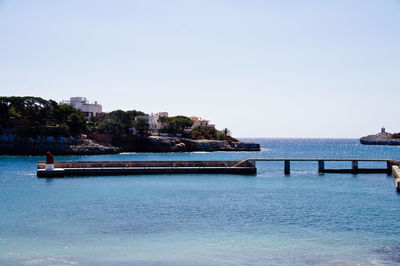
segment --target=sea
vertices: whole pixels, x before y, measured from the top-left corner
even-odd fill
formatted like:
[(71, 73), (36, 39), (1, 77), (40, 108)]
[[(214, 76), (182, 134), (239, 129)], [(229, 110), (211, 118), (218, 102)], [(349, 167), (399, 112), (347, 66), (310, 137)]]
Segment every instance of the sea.
[[(36, 177), (37, 162), (46, 159), (42, 156), (0, 156), (0, 265), (400, 265), (400, 193), (396, 192), (393, 177), (385, 174), (318, 174), (317, 162), (291, 162), (291, 175), (284, 175), (282, 162), (257, 162), (257, 175), (190, 174), (83, 177), (49, 179)], [(259, 138), (241, 140), (261, 143), (261, 152), (129, 153), (114, 155), (84, 156), (56, 156), (54, 160), (239, 160), (249, 158), (362, 158), (400, 159), (400, 146), (363, 146), (355, 139), (272, 139)], [(350, 162), (326, 162), (326, 168), (351, 168)], [(385, 163), (360, 163), (359, 167), (386, 167)]]

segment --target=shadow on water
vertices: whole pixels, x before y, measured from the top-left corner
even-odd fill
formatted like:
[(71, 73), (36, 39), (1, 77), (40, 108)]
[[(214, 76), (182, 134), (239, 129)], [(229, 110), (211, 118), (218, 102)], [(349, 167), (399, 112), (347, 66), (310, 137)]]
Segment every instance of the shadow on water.
[(54, 178), (45, 178), (45, 183), (48, 184), (52, 184), (54, 182)]
[(257, 178), (257, 174), (244, 174), (240, 175), (230, 174), (206, 174), (198, 173), (200, 174), (186, 173), (182, 173), (178, 174), (133, 174), (128, 175), (124, 174), (118, 175), (96, 175), (88, 176), (90, 175), (84, 176), (68, 176), (52, 178), (39, 178), (44, 179), (46, 183), (50, 184), (58, 180), (71, 180), (94, 179), (141, 179), (145, 178), (150, 179), (157, 179), (161, 178), (166, 179), (178, 179), (193, 178), (206, 179), (211, 178), (211, 179), (215, 178), (219, 178), (221, 179), (225, 178), (234, 179), (248, 179), (252, 180)]

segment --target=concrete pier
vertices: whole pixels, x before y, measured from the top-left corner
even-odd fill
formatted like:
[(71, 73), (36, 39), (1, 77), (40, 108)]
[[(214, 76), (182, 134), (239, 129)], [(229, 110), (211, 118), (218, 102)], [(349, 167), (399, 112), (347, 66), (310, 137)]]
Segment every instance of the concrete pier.
[(56, 161), (54, 164), (54, 170), (50, 171), (45, 169), (45, 162), (39, 162), (38, 164), (37, 177), (53, 177), (76, 176), (88, 176), (111, 175), (123, 175), (146, 174), (179, 174), (200, 173), (229, 174), (256, 174), (256, 167), (250, 162), (245, 162), (239, 166), (234, 166), (241, 162), (239, 161)]
[[(318, 174), (331, 173), (346, 173), (350, 174), (371, 173), (377, 173), (392, 174), (395, 180), (396, 190), (400, 192), (399, 183), (400, 185), (400, 161), (388, 159), (333, 159), (311, 158), (253, 158), (239, 161), (58, 161), (54, 162), (54, 170), (46, 170), (46, 166), (45, 162), (38, 162), (37, 177), (44, 177), (84, 176), (103, 175), (123, 175), (146, 174), (187, 174), (191, 173), (202, 174), (257, 174), (256, 162), (280, 161), (284, 161), (284, 175), (290, 175), (291, 171), (291, 161), (306, 162), (318, 162)], [(385, 167), (379, 168), (359, 168), (359, 162), (380, 162), (385, 163)], [(326, 168), (326, 162), (347, 162), (351, 163), (351, 168)]]

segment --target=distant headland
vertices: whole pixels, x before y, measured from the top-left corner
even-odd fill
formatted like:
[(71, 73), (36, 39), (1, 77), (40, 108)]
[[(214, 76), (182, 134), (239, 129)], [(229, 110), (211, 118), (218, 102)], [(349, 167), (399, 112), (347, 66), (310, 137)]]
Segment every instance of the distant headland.
[(360, 138), (360, 143), (366, 145), (400, 145), (400, 133), (387, 133), (384, 127), (382, 127), (381, 132), (377, 134), (373, 135), (370, 135)]
[(203, 151), (260, 151), (260, 144), (241, 142), (231, 136), (230, 130), (226, 128), (218, 131), (208, 120), (193, 116), (176, 116), (170, 117), (167, 112), (161, 112), (149, 115), (141, 111), (133, 110), (126, 111), (118, 110), (106, 113), (102, 111), (102, 106), (96, 102), (90, 104), (85, 97), (72, 97), (68, 100), (58, 103), (52, 100), (46, 100), (39, 97), (0, 97), (0, 154), (29, 155), (41, 155), (48, 151), (58, 155), (116, 154), (122, 152), (180, 152)]

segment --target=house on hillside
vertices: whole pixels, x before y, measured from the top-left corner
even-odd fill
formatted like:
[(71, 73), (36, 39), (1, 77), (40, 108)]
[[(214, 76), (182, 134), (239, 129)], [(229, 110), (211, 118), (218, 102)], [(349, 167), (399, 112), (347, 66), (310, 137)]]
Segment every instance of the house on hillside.
[(98, 116), (102, 114), (102, 106), (95, 101), (94, 103), (89, 103), (87, 99), (84, 97), (71, 97), (70, 100), (64, 100), (59, 103), (62, 104), (66, 104), (71, 106), (77, 109), (82, 111), (86, 116), (89, 120), (89, 118)]
[(162, 124), (157, 120), (161, 117), (168, 117), (168, 112), (161, 112), (157, 113), (153, 113), (149, 116), (138, 116), (134, 119), (146, 119), (148, 123), (149, 127), (149, 131), (153, 134), (159, 134), (159, 132), (162, 127)]
[(209, 122), (211, 121), (207, 120), (194, 116), (189, 117), (193, 122), (192, 129), (199, 127), (206, 129), (214, 128), (215, 130), (215, 125), (213, 124), (209, 124)]
[(187, 128), (183, 131), (187, 134), (190, 134), (192, 130), (198, 127), (200, 127), (208, 130), (212, 128), (215, 129), (215, 126), (216, 125), (208, 123), (211, 121), (203, 119), (199, 117), (194, 116), (190, 116), (189, 119), (191, 119), (193, 121), (193, 125), (189, 128)]

